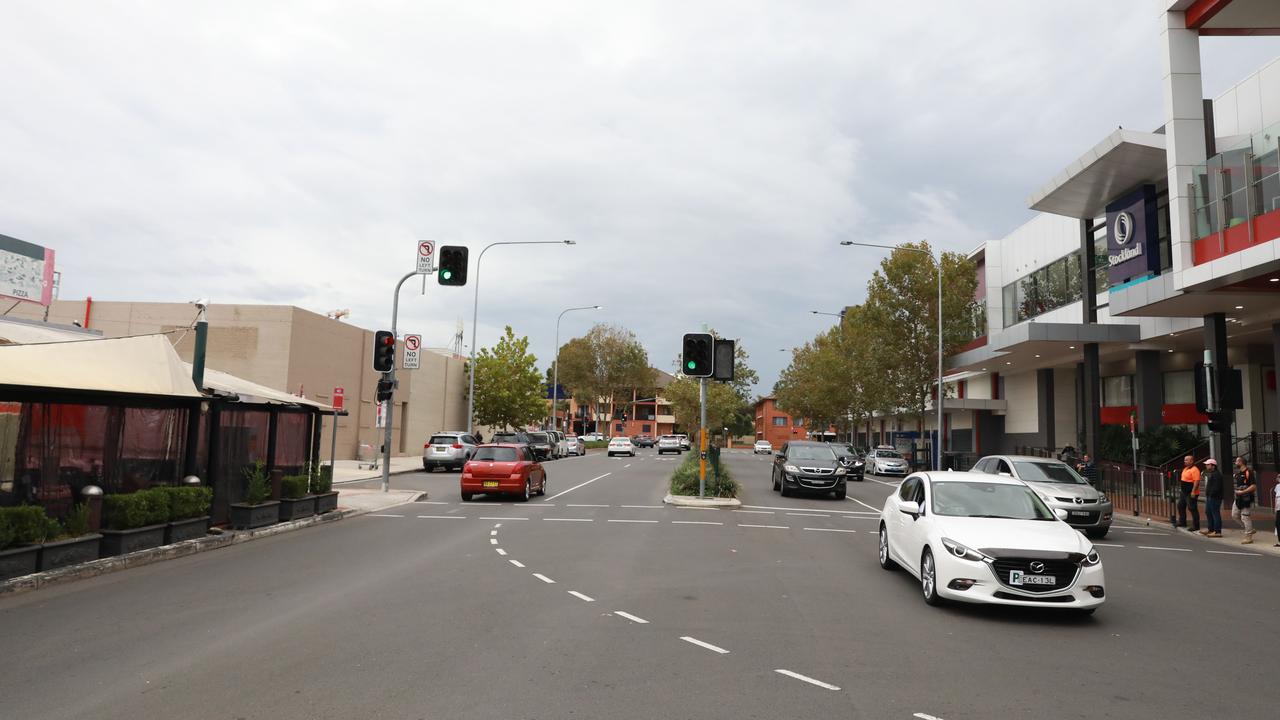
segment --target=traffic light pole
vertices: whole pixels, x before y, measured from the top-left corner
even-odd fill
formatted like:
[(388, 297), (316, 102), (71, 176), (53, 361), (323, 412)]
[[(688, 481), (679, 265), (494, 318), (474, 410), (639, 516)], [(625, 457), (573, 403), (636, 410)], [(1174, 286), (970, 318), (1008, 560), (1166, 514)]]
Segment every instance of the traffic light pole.
[[(384, 493), (389, 491), (391, 448), (393, 433), (394, 393), (396, 386), (396, 371), (395, 358), (393, 354), (391, 369), (384, 375), (390, 384), (392, 396), (387, 402), (386, 414), (384, 420), (384, 433), (382, 473), (382, 489)], [(393, 297), (393, 310), (390, 330), (392, 338), (396, 337), (397, 328), (399, 292), (406, 281), (419, 273), (415, 271), (404, 275), (396, 285)]]
[(699, 498), (705, 498), (705, 484), (708, 446), (707, 437), (707, 379), (703, 376), (700, 380), (700, 432), (699, 445), (700, 449), (699, 464)]

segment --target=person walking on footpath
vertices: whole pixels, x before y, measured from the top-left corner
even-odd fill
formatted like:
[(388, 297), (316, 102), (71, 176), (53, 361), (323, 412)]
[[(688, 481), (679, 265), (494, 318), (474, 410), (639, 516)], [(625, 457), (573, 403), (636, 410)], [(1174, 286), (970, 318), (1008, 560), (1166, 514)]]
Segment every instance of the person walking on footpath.
[[(1273, 489), (1273, 507), (1280, 511), (1280, 482), (1277, 482)], [(1276, 522), (1275, 529), (1276, 541), (1272, 547), (1280, 547), (1280, 522)]]
[(1235, 461), (1235, 502), (1231, 517), (1243, 523), (1245, 535), (1240, 544), (1252, 544), (1255, 531), (1252, 519), (1252, 508), (1255, 501), (1257, 488), (1253, 472), (1243, 457), (1237, 457)]
[(1082, 460), (1077, 466), (1077, 472), (1091, 484), (1096, 486), (1098, 477), (1098, 470), (1090, 455), (1086, 453), (1083, 455)]
[[(1184, 460), (1184, 467), (1181, 474), (1181, 491), (1177, 506), (1177, 527), (1187, 528), (1190, 532), (1200, 532), (1200, 521), (1198, 504), (1201, 475), (1192, 455), (1185, 455)], [(1189, 509), (1193, 526), (1188, 528), (1186, 518)]]
[(1211, 457), (1204, 461), (1205, 470), (1202, 476), (1204, 481), (1205, 511), (1207, 528), (1200, 531), (1203, 535), (1213, 538), (1222, 538), (1222, 519), (1221, 510), (1224, 494), (1224, 478), (1218, 468), (1216, 459)]

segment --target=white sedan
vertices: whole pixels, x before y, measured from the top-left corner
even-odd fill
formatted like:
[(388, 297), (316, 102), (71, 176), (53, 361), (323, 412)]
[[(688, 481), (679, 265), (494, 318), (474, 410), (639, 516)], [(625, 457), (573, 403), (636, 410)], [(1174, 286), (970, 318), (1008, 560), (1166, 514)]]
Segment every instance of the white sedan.
[(919, 579), (925, 602), (936, 606), (947, 600), (968, 602), (1071, 609), (1090, 614), (1106, 600), (1102, 562), (1092, 544), (1051, 510), (1031, 489), (1015, 479), (975, 473), (914, 473), (886, 500), (879, 519), (879, 563), (886, 571), (902, 566)]
[(609, 441), (607, 448), (607, 454), (611, 457), (615, 455), (627, 455), (633, 457), (636, 455), (636, 450), (630, 438), (626, 437), (615, 437)]
[(760, 453), (772, 455), (773, 451), (771, 443), (766, 440), (759, 440), (755, 442), (753, 449), (753, 454), (760, 454)]

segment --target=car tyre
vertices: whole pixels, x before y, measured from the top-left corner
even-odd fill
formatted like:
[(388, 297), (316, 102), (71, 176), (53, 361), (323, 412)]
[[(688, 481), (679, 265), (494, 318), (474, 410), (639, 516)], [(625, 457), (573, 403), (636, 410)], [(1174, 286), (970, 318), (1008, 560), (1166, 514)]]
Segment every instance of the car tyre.
[(1086, 530), (1086, 536), (1091, 539), (1100, 540), (1105, 538), (1109, 531), (1109, 527), (1105, 527), (1103, 528), (1093, 528)]
[(522, 495), (518, 496), (517, 501), (522, 502), (528, 502), (531, 495), (531, 479), (527, 478), (524, 487)]
[(463, 491), (465, 492), (461, 492), (461, 498), (463, 502), (470, 502), (473, 497), (473, 493), (467, 492)]
[(944, 600), (938, 593), (936, 564), (931, 549), (927, 547), (922, 552), (920, 574), (921, 588), (926, 604), (936, 607), (943, 604)]
[(878, 558), (880, 567), (885, 570), (890, 571), (896, 570), (899, 566), (892, 558), (889, 551), (887, 528), (883, 523), (879, 529), (878, 552)]
[(772, 479), (772, 488), (771, 486), (772, 491), (779, 491), (780, 487), (779, 486), (779, 481), (775, 473)]
[(782, 497), (790, 497), (792, 493), (787, 487), (784, 480), (780, 480), (780, 490)]
[(539, 489), (537, 493), (538, 496), (546, 496), (546, 484), (547, 480), (545, 472), (540, 484)]
[(429, 473), (431, 469), (428, 463), (424, 460), (423, 463), (423, 468), (424, 472), (428, 472)]

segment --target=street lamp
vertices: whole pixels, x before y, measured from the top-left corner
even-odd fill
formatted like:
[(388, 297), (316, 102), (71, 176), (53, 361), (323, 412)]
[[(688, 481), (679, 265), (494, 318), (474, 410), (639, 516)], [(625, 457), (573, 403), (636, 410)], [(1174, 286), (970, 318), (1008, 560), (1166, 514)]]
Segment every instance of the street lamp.
[(558, 416), (557, 412), (558, 398), (558, 363), (560, 322), (566, 312), (585, 310), (599, 310), (603, 307), (599, 305), (566, 308), (558, 316), (556, 325), (555, 360), (553, 366), (553, 401), (551, 409), (552, 430), (558, 430)]
[(474, 418), (475, 359), (477, 345), (477, 329), (479, 279), (480, 263), (488, 249), (501, 245), (563, 244), (568, 245), (576, 245), (576, 241), (572, 240), (562, 241), (502, 241), (491, 243), (481, 250), (476, 263), (474, 282), (473, 319), (472, 330), (473, 335), (470, 354), (469, 383), (467, 430), (468, 434), (472, 434)]
[[(937, 390), (935, 403), (937, 411), (937, 435), (935, 469), (941, 470), (942, 459), (944, 402), (943, 367), (943, 300), (942, 253), (939, 249), (936, 268), (938, 305), (937, 316)], [(857, 242), (845, 240), (839, 243), (844, 246), (870, 247), (895, 250), (903, 250), (923, 254), (932, 258), (932, 253), (923, 249), (907, 246)]]
[(824, 311), (810, 310), (811, 314), (818, 315), (824, 315), (828, 316), (837, 317), (843, 319), (846, 313), (842, 310), (840, 313), (822, 312)]

